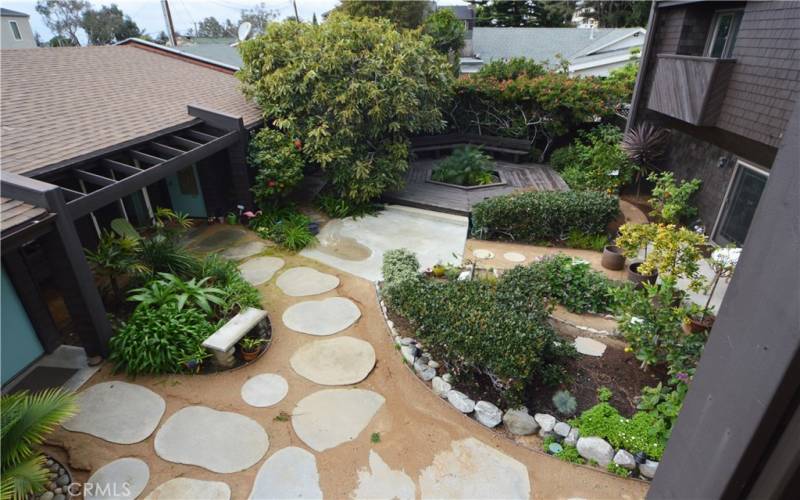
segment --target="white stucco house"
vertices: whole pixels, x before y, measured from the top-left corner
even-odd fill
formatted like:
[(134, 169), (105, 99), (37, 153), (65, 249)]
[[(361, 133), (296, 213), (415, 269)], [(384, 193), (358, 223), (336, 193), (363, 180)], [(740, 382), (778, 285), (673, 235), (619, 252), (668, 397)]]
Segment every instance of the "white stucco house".
[(0, 48), (4, 49), (27, 48), (34, 48), (37, 46), (34, 35), (29, 22), (29, 15), (24, 13), (4, 8), (0, 8)]

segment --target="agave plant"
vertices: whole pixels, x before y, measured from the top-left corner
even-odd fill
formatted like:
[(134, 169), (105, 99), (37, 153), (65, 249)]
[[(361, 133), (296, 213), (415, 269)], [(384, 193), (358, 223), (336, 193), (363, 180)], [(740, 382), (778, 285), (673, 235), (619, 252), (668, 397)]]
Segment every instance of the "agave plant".
[(646, 177), (664, 155), (668, 144), (669, 134), (668, 130), (657, 128), (649, 122), (641, 122), (626, 132), (621, 143), (621, 148), (629, 159), (639, 167), (636, 175), (637, 197), (640, 189), (641, 179)]
[(75, 414), (78, 410), (73, 394), (59, 389), (48, 389), (31, 395), (27, 391), (3, 396), (0, 401), (2, 435), (0, 439), (2, 474), (0, 485), (0, 499), (22, 499), (43, 491), (48, 472), (44, 466), (45, 458), (37, 449), (47, 436), (59, 424)]

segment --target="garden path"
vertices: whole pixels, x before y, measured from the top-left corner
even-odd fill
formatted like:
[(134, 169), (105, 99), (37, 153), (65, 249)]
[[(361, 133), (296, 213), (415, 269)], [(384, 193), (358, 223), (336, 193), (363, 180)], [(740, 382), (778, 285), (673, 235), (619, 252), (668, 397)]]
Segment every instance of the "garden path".
[[(387, 332), (372, 283), (299, 256), (279, 255), (287, 265), (259, 287), (273, 326), (273, 341), (268, 351), (254, 363), (232, 371), (210, 375), (143, 376), (127, 381), (149, 389), (165, 400), (166, 411), (156, 432), (133, 444), (115, 444), (88, 434), (59, 429), (53, 434), (48, 451), (69, 464), (79, 482), (114, 460), (129, 457), (145, 462), (150, 474), (142, 492), (145, 496), (175, 478), (221, 482), (229, 485), (232, 498), (283, 496), (299, 493), (334, 498), (396, 494), (400, 497), (501, 497), (530, 496), (538, 498), (643, 498), (648, 484), (616, 477), (595, 469), (569, 464), (518, 445), (510, 439), (455, 411), (448, 403), (435, 395), (404, 365)], [(246, 450), (251, 466), (234, 472), (213, 472), (210, 464), (192, 460), (199, 454), (214, 462), (215, 469), (226, 469), (227, 451), (210, 426), (195, 432), (193, 449), (175, 448), (186, 456), (160, 458), (156, 451), (164, 449), (159, 437), (169, 421), (189, 408), (200, 408), (214, 418), (226, 420), (220, 413), (244, 418), (229, 439), (240, 444), (260, 432), (248, 429), (254, 422), (269, 435), (265, 454), (252, 445)], [(353, 386), (324, 387), (293, 371), (290, 359), (313, 343), (348, 336), (368, 343), (374, 351), (375, 365), (369, 375)], [(337, 333), (322, 338), (293, 331), (279, 320), (287, 309), (304, 301), (337, 298), (347, 298), (359, 308), (360, 317)], [(338, 287), (310, 297), (286, 295), (275, 283), (282, 273), (302, 265), (339, 278)], [(271, 386), (266, 391), (272, 406), (251, 406), (242, 397), (242, 386), (261, 374), (275, 374), (288, 382), (288, 392), (277, 403)], [(127, 379), (105, 364), (88, 383), (90, 387), (104, 382)], [(174, 493), (181, 483), (170, 483), (167, 488)], [(217, 443), (215, 448), (204, 445), (207, 438)], [(223, 499), (227, 490), (222, 487), (215, 489)], [(321, 371), (336, 371), (336, 362)], [(186, 434), (170, 438), (191, 441)], [(184, 486), (197, 488), (197, 483), (186, 481)], [(363, 357), (365, 350), (359, 348), (353, 351)]]

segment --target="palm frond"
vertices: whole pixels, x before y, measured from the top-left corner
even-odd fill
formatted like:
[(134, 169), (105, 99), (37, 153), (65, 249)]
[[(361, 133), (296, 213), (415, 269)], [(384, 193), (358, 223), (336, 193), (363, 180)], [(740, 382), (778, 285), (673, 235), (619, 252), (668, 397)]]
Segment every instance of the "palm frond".
[(41, 492), (47, 479), (48, 471), (44, 468), (45, 461), (45, 457), (41, 454), (29, 458), (7, 469), (3, 469), (2, 479), (0, 482), (0, 499), (5, 500), (21, 500), (26, 498), (32, 494)]

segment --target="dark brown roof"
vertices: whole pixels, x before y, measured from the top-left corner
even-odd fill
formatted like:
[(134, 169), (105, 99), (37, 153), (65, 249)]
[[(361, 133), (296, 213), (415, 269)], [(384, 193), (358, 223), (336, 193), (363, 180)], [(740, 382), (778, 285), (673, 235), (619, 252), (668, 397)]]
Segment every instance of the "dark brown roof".
[(0, 165), (4, 171), (25, 174), (172, 127), (191, 122), (194, 118), (187, 114), (187, 105), (192, 104), (242, 118), (247, 126), (253, 124), (262, 117), (256, 106), (246, 100), (239, 90), (239, 83), (235, 76), (179, 59), (129, 46), (101, 46), (96, 47), (16, 49), (2, 51), (2, 77), (0, 83)]
[(39, 207), (20, 201), (4, 197), (0, 197), (0, 233), (19, 225), (44, 216), (48, 213), (44, 208)]

